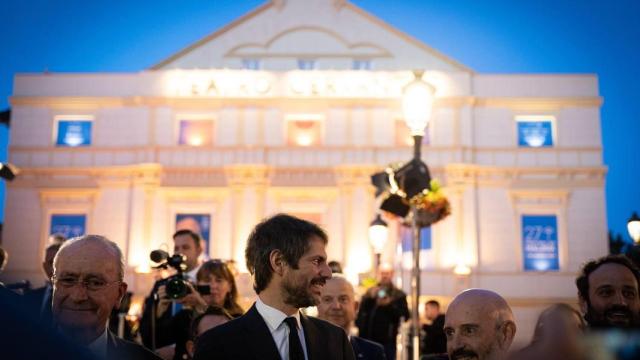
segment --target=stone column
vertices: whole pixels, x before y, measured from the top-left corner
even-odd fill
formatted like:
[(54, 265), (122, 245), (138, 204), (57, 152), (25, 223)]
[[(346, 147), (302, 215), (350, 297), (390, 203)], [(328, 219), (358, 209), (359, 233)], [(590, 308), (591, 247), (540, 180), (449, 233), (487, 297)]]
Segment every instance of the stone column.
[(244, 256), (246, 241), (253, 227), (261, 220), (265, 217), (266, 190), (269, 184), (269, 167), (265, 165), (257, 165), (236, 165), (225, 167), (225, 174), (228, 186), (231, 192), (232, 230), (232, 235), (231, 258), (235, 260), (240, 271), (246, 271), (246, 266)]
[[(342, 261), (346, 275), (355, 279), (356, 275), (371, 271), (373, 264), (373, 254), (368, 239), (368, 227), (374, 216), (374, 189), (370, 182), (370, 176), (377, 171), (380, 171), (378, 167), (371, 165), (342, 165), (334, 168), (337, 186), (338, 186), (341, 206), (341, 214), (343, 234), (342, 251), (343, 256)], [(385, 259), (384, 253), (381, 258)]]

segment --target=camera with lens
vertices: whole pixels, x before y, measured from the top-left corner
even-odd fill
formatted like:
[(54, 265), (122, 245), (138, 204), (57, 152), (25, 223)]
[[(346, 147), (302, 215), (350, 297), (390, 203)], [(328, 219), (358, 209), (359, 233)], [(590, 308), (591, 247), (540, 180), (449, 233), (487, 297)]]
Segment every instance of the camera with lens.
[(170, 267), (175, 269), (177, 272), (176, 274), (160, 281), (159, 280), (159, 285), (165, 285), (167, 297), (171, 299), (180, 299), (189, 293), (188, 281), (184, 273), (187, 267), (186, 262), (186, 256), (179, 254), (171, 255), (165, 251), (161, 250), (155, 250), (150, 253), (150, 259), (154, 262), (160, 264), (154, 267), (156, 269), (166, 269)]

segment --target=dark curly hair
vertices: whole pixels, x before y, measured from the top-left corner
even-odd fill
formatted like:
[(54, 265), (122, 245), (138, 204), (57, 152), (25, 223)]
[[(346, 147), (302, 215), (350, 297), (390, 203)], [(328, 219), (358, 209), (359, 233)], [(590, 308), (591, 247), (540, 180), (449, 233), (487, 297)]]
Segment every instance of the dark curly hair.
[(270, 263), (270, 255), (272, 251), (279, 250), (290, 267), (297, 270), (299, 260), (310, 247), (310, 239), (315, 236), (319, 238), (326, 244), (328, 240), (326, 233), (317, 225), (308, 221), (285, 214), (277, 214), (259, 223), (253, 230), (248, 239), (245, 255), (248, 270), (254, 277), (254, 289), (258, 294), (267, 287), (272, 277), (273, 270)]
[(638, 285), (640, 286), (640, 271), (629, 258), (623, 255), (607, 255), (596, 260), (592, 260), (584, 264), (580, 274), (576, 279), (576, 285), (578, 289), (578, 296), (589, 303), (589, 282), (588, 280), (590, 275), (601, 266), (608, 263), (617, 264), (628, 268), (634, 276)]

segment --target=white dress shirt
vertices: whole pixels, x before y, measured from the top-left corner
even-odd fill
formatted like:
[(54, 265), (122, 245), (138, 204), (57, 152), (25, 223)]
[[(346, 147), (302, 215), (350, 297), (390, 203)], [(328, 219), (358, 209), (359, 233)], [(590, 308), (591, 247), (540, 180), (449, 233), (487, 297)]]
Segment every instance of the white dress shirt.
[(184, 273), (188, 280), (194, 284), (197, 283), (197, 279), (196, 277), (197, 273), (202, 265), (202, 263), (199, 263), (195, 268), (190, 271)]
[[(258, 295), (256, 302), (256, 309), (262, 317), (267, 325), (270, 331), (282, 360), (289, 360), (289, 328), (284, 321), (288, 316), (279, 310), (265, 304)], [(304, 333), (300, 320), (300, 315), (299, 311), (292, 316), (296, 318), (298, 332), (298, 336), (302, 345), (305, 359), (308, 359), (308, 357)]]
[(108, 334), (106, 328), (102, 335), (101, 335), (88, 345), (87, 346), (90, 351), (100, 359), (107, 359), (107, 348)]

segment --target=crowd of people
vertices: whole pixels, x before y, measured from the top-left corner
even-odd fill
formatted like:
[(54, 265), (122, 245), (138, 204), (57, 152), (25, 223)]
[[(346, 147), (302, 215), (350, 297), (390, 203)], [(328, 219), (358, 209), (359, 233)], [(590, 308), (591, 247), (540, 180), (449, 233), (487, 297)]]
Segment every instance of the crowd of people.
[[(351, 283), (343, 276), (340, 264), (327, 259), (328, 236), (318, 225), (286, 214), (277, 214), (257, 224), (249, 236), (245, 253), (247, 267), (253, 278), (256, 301), (246, 310), (240, 304), (233, 265), (221, 260), (200, 261), (203, 250), (201, 237), (191, 230), (179, 230), (173, 235), (174, 252), (180, 256), (178, 285), (186, 287), (180, 291), (175, 289), (175, 277), (158, 280), (145, 300), (139, 328), (139, 341), (126, 340), (116, 335), (110, 326), (127, 293), (123, 253), (116, 244), (103, 236), (87, 235), (67, 240), (59, 236), (49, 237), (42, 266), (47, 279), (45, 286), (18, 295), (0, 284), (0, 343), (3, 359), (235, 359), (297, 360), (336, 359), (396, 359), (400, 326), (410, 317), (406, 294), (393, 284), (393, 269), (381, 266), (376, 284), (359, 296)], [(432, 299), (424, 303), (422, 332), (419, 353), (422, 359), (526, 360), (531, 359), (598, 359), (599, 353), (584, 345), (584, 339), (613, 329), (626, 333), (640, 328), (640, 270), (625, 256), (609, 255), (585, 264), (576, 280), (578, 310), (567, 304), (554, 304), (541, 312), (530, 344), (520, 349), (511, 349), (518, 328), (511, 307), (501, 295), (488, 289), (468, 289), (454, 297), (443, 312), (438, 301)], [(640, 341), (624, 343), (612, 359), (639, 359)], [(6, 263), (7, 255), (0, 247), (0, 272)], [(318, 316), (309, 316), (303, 309), (316, 306)]]

